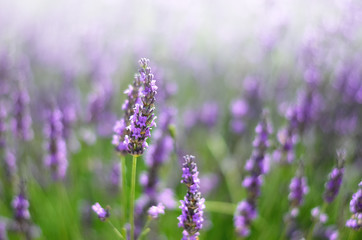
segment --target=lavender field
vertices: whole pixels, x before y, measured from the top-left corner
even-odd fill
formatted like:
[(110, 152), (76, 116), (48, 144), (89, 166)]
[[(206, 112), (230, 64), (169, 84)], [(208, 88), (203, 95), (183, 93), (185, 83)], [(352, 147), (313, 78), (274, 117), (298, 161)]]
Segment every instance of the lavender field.
[(100, 239), (155, 240), (294, 239), (361, 240), (362, 234), (362, 2), (358, 0), (333, 0), (189, 1), (142, 0), (128, 1), (107, 0), (103, 1), (14, 1), (0, 0), (0, 240), (57, 240)]

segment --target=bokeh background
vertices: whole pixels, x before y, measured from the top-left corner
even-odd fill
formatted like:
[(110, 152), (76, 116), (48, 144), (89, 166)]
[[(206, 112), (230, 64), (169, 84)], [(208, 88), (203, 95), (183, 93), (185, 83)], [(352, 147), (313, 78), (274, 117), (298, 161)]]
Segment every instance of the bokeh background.
[[(177, 227), (178, 201), (185, 193), (185, 187), (180, 184), (182, 155), (188, 153), (196, 156), (201, 178), (201, 191), (206, 200), (212, 202), (205, 210), (205, 223), (199, 239), (237, 239), (233, 224), (233, 214), (237, 205), (246, 195), (241, 183), (245, 176), (244, 165), (253, 150), (254, 130), (264, 108), (268, 109), (273, 128), (270, 150), (270, 172), (266, 175), (259, 203), (259, 216), (253, 225), (249, 239), (280, 239), (285, 227), (283, 218), (288, 211), (288, 184), (302, 161), (310, 188), (298, 218), (298, 229), (307, 232), (311, 224), (310, 209), (323, 203), (322, 195), (328, 174), (336, 163), (336, 150), (342, 148), (346, 151), (345, 175), (339, 197), (325, 209), (329, 217), (326, 225), (335, 226), (339, 231), (340, 239), (361, 239), (362, 234), (343, 227), (350, 216), (349, 202), (362, 178), (362, 71), (361, 67), (362, 51), (362, 3), (357, 0), (327, 0), (196, 1), (118, 1), (114, 0), (96, 1), (0, 1), (0, 79), (1, 103), (6, 143), (2, 149), (2, 165), (0, 195), (0, 221), (6, 223), (9, 239), (23, 239), (22, 235), (12, 230), (13, 210), (10, 203), (24, 180), (29, 201), (33, 238), (41, 239), (114, 239), (115, 235), (107, 224), (100, 222), (91, 210), (91, 205), (95, 202), (111, 206), (111, 220), (118, 228), (121, 211), (119, 182), (111, 182), (112, 170), (119, 168), (119, 159), (111, 143), (114, 123), (122, 116), (122, 104), (126, 96), (123, 92), (132, 81), (141, 57), (149, 58), (155, 75), (160, 84), (159, 95), (163, 102), (176, 110), (171, 128), (175, 130), (174, 147), (167, 161), (160, 169), (160, 188), (173, 190), (174, 194), (165, 215), (151, 225), (150, 239), (180, 239), (182, 230)], [(44, 161), (47, 140), (44, 133), (48, 112), (55, 107), (62, 111), (69, 168), (63, 181), (53, 181)], [(277, 133), (290, 123), (290, 112), (294, 109), (307, 112), (301, 122), (293, 153), (294, 163), (281, 167), (273, 156), (283, 143), (283, 136)], [(29, 130), (30, 140), (19, 139), (12, 127), (18, 94), (24, 94), (26, 114), (32, 119)], [(149, 168), (141, 159), (138, 169), (138, 177)], [(13, 156), (12, 169), (8, 165), (8, 151)], [(141, 197), (144, 189), (139, 183), (136, 196)]]

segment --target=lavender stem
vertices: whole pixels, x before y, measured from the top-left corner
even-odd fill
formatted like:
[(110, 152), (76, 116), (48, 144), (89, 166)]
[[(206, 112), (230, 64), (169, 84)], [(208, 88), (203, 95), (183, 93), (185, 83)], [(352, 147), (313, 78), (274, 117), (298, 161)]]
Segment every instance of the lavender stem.
[(137, 156), (133, 155), (132, 166), (132, 172), (131, 185), (130, 204), (130, 216), (129, 220), (131, 225), (130, 239), (133, 240), (134, 240), (134, 206), (135, 194), (136, 176), (136, 170), (137, 160)]
[(140, 236), (136, 239), (139, 240), (140, 240), (147, 235), (150, 230), (150, 228), (148, 227), (152, 219), (149, 215), (147, 219), (147, 220), (142, 230)]
[(124, 239), (125, 240), (125, 239), (122, 234), (118, 231), (118, 229), (114, 227), (114, 225), (110, 222), (112, 221), (108, 220), (107, 221), (113, 230), (120, 239)]
[[(123, 228), (126, 222), (126, 214), (127, 204), (127, 200), (126, 195), (127, 197), (126, 184), (126, 168), (125, 157), (121, 155), (120, 154), (121, 168), (121, 176), (122, 180), (121, 191), (122, 211), (122, 218), (121, 225)], [(123, 232), (127, 237), (127, 231), (124, 227)]]

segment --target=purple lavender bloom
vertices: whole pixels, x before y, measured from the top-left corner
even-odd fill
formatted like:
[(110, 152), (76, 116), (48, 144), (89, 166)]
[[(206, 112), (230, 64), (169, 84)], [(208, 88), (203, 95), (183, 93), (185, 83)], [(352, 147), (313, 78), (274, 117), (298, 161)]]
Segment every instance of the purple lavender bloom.
[(98, 217), (101, 221), (105, 221), (109, 216), (109, 211), (102, 208), (100, 204), (97, 202), (93, 205), (92, 206), (92, 210), (96, 213)]
[(125, 113), (123, 117), (118, 121), (117, 121), (113, 129), (114, 132), (112, 144), (116, 147), (116, 151), (123, 155), (128, 154), (128, 144), (125, 144), (125, 136), (130, 134), (129, 131), (131, 130), (126, 127), (130, 124), (130, 117), (133, 116), (135, 104), (140, 104), (141, 76), (136, 74), (132, 85), (129, 85), (128, 89), (124, 92), (127, 96), (127, 98), (122, 106), (122, 111), (123, 109)]
[[(141, 68), (139, 71), (140, 77), (143, 84), (143, 88), (141, 96), (141, 104), (135, 104), (134, 110), (134, 114), (130, 118), (130, 124), (127, 128), (130, 132), (126, 138), (124, 142), (128, 147), (128, 151), (130, 154), (138, 156), (143, 154), (144, 150), (149, 146), (146, 141), (149, 136), (150, 138), (150, 131), (155, 124), (155, 120), (156, 118), (154, 112), (155, 95), (157, 94), (157, 89), (156, 82), (149, 66), (149, 59), (142, 58), (139, 62)], [(145, 125), (144, 123), (144, 119), (147, 119)]]
[(339, 234), (338, 230), (337, 230), (332, 227), (330, 227), (326, 229), (325, 233), (325, 237), (329, 240), (337, 240), (339, 235)]
[(28, 111), (27, 106), (29, 103), (29, 97), (27, 92), (25, 88), (22, 84), (19, 84), (19, 89), (14, 95), (14, 118), (13, 125), (14, 131), (17, 137), (25, 141), (31, 140), (33, 137), (33, 132), (31, 128), (32, 119)]
[(14, 154), (8, 149), (7, 148), (4, 157), (5, 169), (8, 176), (11, 177), (15, 175), (17, 169), (16, 158)]
[(298, 174), (297, 176), (292, 179), (289, 186), (290, 192), (288, 196), (289, 201), (292, 208), (297, 208), (302, 205), (304, 198), (304, 196), (308, 193), (309, 189), (307, 185), (307, 181), (305, 177), (301, 176), (301, 174)]
[(256, 204), (257, 206), (257, 198), (260, 194), (260, 189), (263, 182), (263, 176), (266, 172), (267, 168), (265, 165), (265, 157), (266, 151), (269, 145), (268, 137), (272, 130), (267, 118), (267, 112), (264, 112), (262, 120), (256, 127), (255, 131), (256, 135), (254, 142), (253, 141), (254, 150), (250, 159), (246, 161), (245, 169), (248, 173), (248, 174), (243, 181), (242, 185), (246, 188), (247, 192), (247, 200), (244, 200), (239, 203), (237, 210), (234, 216), (234, 225), (236, 230), (240, 236), (248, 236), (250, 233), (250, 226), (252, 222), (256, 217), (257, 213)]
[(236, 230), (239, 235), (245, 237), (250, 235), (250, 226), (253, 220), (257, 217), (257, 213), (255, 203), (244, 200), (239, 203), (235, 213), (234, 216), (234, 225)]
[(17, 221), (20, 222), (26, 221), (30, 219), (30, 214), (28, 209), (29, 207), (29, 203), (24, 194), (22, 193), (21, 193), (15, 197), (12, 202), (12, 206), (14, 210), (14, 216)]
[(321, 212), (320, 208), (318, 207), (316, 207), (311, 210), (311, 214), (312, 216), (317, 222), (324, 223), (327, 221), (328, 217), (325, 213)]
[(346, 224), (346, 227), (356, 230), (358, 230), (362, 228), (362, 213), (355, 213), (357, 214), (353, 214), (351, 218), (347, 220), (345, 226)]
[(297, 141), (298, 137), (297, 133), (298, 127), (298, 122), (297, 118), (298, 112), (296, 108), (292, 109), (287, 110), (288, 125), (287, 127), (280, 130), (279, 129), (278, 136), (278, 140), (280, 144), (280, 147), (274, 152), (273, 156), (275, 161), (283, 163), (289, 163), (289, 164), (293, 162), (295, 157), (294, 152), (294, 147)]
[(206, 125), (209, 128), (211, 128), (215, 126), (218, 120), (219, 114), (219, 107), (217, 103), (215, 102), (205, 102), (199, 112), (199, 119), (201, 123), (202, 124)]
[(344, 170), (343, 165), (340, 167), (334, 168), (330, 174), (329, 175), (329, 179), (325, 185), (324, 200), (329, 203), (331, 203), (336, 197), (339, 191), (341, 185), (344, 172)]
[(4, 148), (6, 144), (6, 131), (7, 129), (6, 124), (7, 112), (3, 103), (1, 101), (0, 106), (0, 149)]
[(63, 137), (63, 131), (62, 114), (60, 110), (56, 109), (49, 112), (48, 111), (47, 122), (45, 126), (44, 133), (48, 140), (46, 148), (48, 155), (46, 156), (44, 161), (46, 166), (50, 168), (52, 172), (52, 176), (54, 180), (60, 180), (64, 179), (68, 165), (66, 144)]
[(247, 102), (241, 99), (235, 99), (237, 100), (233, 100), (230, 106), (231, 118), (230, 126), (232, 131), (237, 134), (241, 134), (245, 129), (245, 124), (243, 118), (245, 117), (249, 110), (249, 106)]
[(353, 193), (352, 200), (350, 202), (350, 211), (353, 213), (361, 213), (362, 211), (362, 181), (359, 185), (360, 189), (354, 194)]
[(162, 203), (160, 203), (156, 206), (151, 206), (148, 211), (148, 215), (152, 217), (150, 218), (157, 219), (160, 214), (165, 214), (165, 205), (164, 207)]
[(201, 194), (199, 190), (199, 182), (197, 166), (195, 162), (195, 157), (191, 155), (186, 155), (184, 158), (185, 161), (182, 169), (183, 171), (181, 183), (183, 183), (187, 186), (188, 190), (184, 200), (179, 201), (181, 202), (182, 215), (178, 217), (179, 222), (178, 226), (184, 228), (183, 235), (183, 239), (187, 240), (190, 239), (198, 239), (196, 238), (199, 234), (199, 230), (202, 228), (203, 220), (203, 210), (205, 207), (205, 199), (201, 198)]
[(359, 188), (357, 192), (352, 195), (352, 198), (350, 202), (350, 210), (352, 214), (351, 218), (346, 222), (346, 226), (355, 230), (361, 229), (362, 227), (362, 181), (358, 184)]
[(7, 238), (6, 229), (6, 223), (1, 221), (0, 222), (0, 240), (5, 240), (9, 239)]

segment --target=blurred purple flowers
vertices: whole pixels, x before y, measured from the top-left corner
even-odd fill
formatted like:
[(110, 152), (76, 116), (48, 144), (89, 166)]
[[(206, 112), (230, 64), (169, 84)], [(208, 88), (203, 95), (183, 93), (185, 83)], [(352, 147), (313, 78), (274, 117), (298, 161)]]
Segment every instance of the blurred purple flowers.
[(165, 208), (162, 203), (160, 203), (156, 206), (151, 206), (148, 211), (148, 215), (152, 217), (150, 218), (157, 219), (160, 214), (165, 214)]
[(250, 226), (252, 222), (257, 216), (257, 211), (256, 207), (257, 203), (257, 199), (260, 194), (260, 189), (263, 182), (263, 175), (268, 171), (268, 167), (266, 161), (266, 151), (269, 146), (269, 142), (268, 138), (272, 131), (271, 127), (268, 121), (268, 113), (264, 112), (262, 119), (255, 129), (256, 135), (253, 145), (254, 149), (251, 158), (247, 161), (245, 165), (245, 169), (248, 173), (248, 174), (243, 181), (242, 185), (246, 188), (247, 192), (247, 198), (239, 203), (236, 212), (234, 216), (234, 225), (237, 232), (240, 236), (248, 236), (250, 233)]
[(92, 210), (96, 213), (98, 217), (101, 221), (105, 221), (109, 216), (109, 211), (102, 208), (100, 204), (98, 202), (93, 205), (92, 206)]
[(63, 137), (63, 132), (62, 113), (59, 109), (55, 109), (47, 112), (47, 121), (44, 130), (44, 134), (48, 141), (46, 145), (47, 154), (44, 160), (45, 164), (52, 172), (52, 176), (54, 180), (60, 180), (64, 179), (68, 165), (67, 154), (67, 150), (65, 141)]
[(297, 176), (294, 177), (291, 181), (289, 187), (290, 192), (288, 196), (291, 208), (292, 208), (291, 213), (293, 217), (296, 217), (299, 213), (298, 208), (302, 205), (304, 200), (304, 196), (309, 192), (309, 189), (307, 185), (307, 181), (306, 177), (302, 176), (302, 171), (300, 167), (297, 172)]
[(15, 197), (12, 202), (12, 206), (14, 210), (14, 216), (17, 221), (20, 222), (26, 221), (30, 219), (30, 214), (28, 209), (29, 207), (29, 203), (24, 194), (22, 193), (21, 193)]
[(357, 230), (361, 228), (362, 228), (362, 182), (360, 182), (358, 186), (359, 186), (359, 188), (356, 193), (353, 194), (350, 203), (350, 210), (352, 214), (352, 217), (346, 221), (346, 227), (351, 228)]

